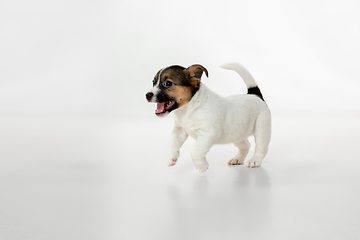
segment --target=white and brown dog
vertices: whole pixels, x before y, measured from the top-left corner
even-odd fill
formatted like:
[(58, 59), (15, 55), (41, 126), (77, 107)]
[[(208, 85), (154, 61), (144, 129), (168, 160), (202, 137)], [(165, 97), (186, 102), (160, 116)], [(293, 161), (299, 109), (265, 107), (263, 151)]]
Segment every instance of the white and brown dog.
[[(236, 71), (241, 76), (248, 88), (248, 94), (230, 96), (225, 98), (216, 94), (200, 82), (203, 71), (208, 77), (208, 71), (202, 65), (193, 65), (187, 68), (179, 66), (172, 66), (161, 69), (155, 76), (151, 90), (146, 95), (147, 101), (157, 103), (157, 108), (155, 114), (162, 117), (166, 116), (173, 111), (175, 115), (175, 125), (171, 135), (168, 156), (168, 166), (174, 166), (179, 156), (179, 150), (189, 135), (194, 138), (196, 142), (191, 151), (191, 157), (196, 168), (204, 173), (208, 168), (208, 163), (206, 160), (205, 155), (214, 144), (220, 144), (233, 143), (240, 150), (233, 158), (228, 161), (228, 165), (238, 165), (243, 164), (249, 168), (259, 167), (268, 151), (268, 147), (271, 135), (271, 114), (255, 81), (249, 72), (241, 65), (237, 63), (230, 63), (222, 66), (222, 68)], [(250, 160), (245, 160), (246, 156), (249, 152), (250, 144), (248, 140), (249, 135), (254, 135), (256, 144), (254, 156)]]

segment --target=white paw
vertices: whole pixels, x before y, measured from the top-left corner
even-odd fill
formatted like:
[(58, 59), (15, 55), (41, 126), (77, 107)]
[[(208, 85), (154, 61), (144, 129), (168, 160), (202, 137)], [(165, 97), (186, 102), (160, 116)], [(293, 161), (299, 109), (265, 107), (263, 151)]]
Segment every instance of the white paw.
[(208, 168), (209, 165), (207, 161), (203, 161), (200, 165), (196, 165), (195, 163), (196, 170), (197, 169), (201, 172), (205, 172)]
[(178, 159), (179, 155), (179, 151), (177, 151), (177, 152), (173, 154), (173, 155), (168, 158), (169, 159), (171, 160), (168, 162), (168, 166), (170, 167), (175, 165)]
[(244, 163), (244, 159), (239, 158), (235, 158), (235, 157), (233, 158), (228, 161), (228, 165), (240, 165)]
[(250, 160), (246, 160), (244, 163), (245, 167), (251, 168), (255, 168), (260, 166), (262, 161), (261, 160), (251, 159)]
[(170, 167), (175, 165), (177, 161), (177, 159), (171, 159), (171, 160), (168, 165)]

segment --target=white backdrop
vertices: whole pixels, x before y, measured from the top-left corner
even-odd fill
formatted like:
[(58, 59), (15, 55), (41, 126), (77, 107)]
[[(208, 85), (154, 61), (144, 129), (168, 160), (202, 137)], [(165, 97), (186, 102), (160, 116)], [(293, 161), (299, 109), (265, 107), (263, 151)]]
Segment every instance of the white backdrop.
[[(91, 240), (146, 239), (152, 240), (175, 239), (296, 239), (360, 239), (359, 200), (360, 167), (358, 149), (360, 130), (360, 98), (358, 93), (360, 85), (360, 4), (359, 0), (307, 1), (226, 0), (220, 1), (190, 0), (179, 1), (141, 0), (66, 0), (58, 1), (36, 0), (0, 0), (0, 239), (32, 240), (55, 239), (87, 239)], [(257, 81), (272, 112), (273, 132), (269, 153), (260, 168), (248, 169), (242, 166), (227, 166), (226, 161), (238, 151), (231, 145), (214, 146), (207, 155), (210, 167), (203, 175), (194, 169), (190, 156), (193, 138), (184, 143), (177, 166), (169, 168), (164, 164), (167, 142), (172, 126), (171, 115), (163, 120), (154, 115), (155, 105), (146, 102), (145, 95), (156, 72), (163, 67), (173, 64), (187, 66), (198, 62), (208, 69), (210, 77), (201, 79), (210, 88), (223, 95), (246, 93), (245, 85), (237, 74), (217, 67), (229, 61), (239, 61), (248, 68)]]
[(217, 68), (223, 63), (236, 60), (248, 67), (261, 87), (267, 101), (273, 110), (360, 110), (358, 91), (359, 87), (360, 49), (360, 5), (358, 1), (223, 1), (219, 2), (199, 1), (82, 1), (37, 1), (1, 1), (0, 8), (1, 29), (0, 34), (0, 113), (43, 113), (70, 114), (82, 112), (118, 114), (129, 116), (145, 111), (152, 114), (154, 106), (150, 107), (145, 101), (144, 94), (150, 87), (153, 76), (163, 66), (178, 64), (186, 66), (196, 63), (202, 64), (209, 69), (210, 79), (203, 79), (209, 86), (224, 95), (246, 92), (245, 86), (236, 75)]

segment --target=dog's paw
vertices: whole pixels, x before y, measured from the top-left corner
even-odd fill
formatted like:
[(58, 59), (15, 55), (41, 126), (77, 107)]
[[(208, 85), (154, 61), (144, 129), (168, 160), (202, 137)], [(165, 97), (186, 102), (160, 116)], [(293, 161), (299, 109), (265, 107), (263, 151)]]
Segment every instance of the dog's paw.
[(240, 165), (244, 163), (244, 159), (234, 158), (233, 158), (228, 161), (228, 165)]
[(168, 166), (170, 167), (175, 165), (177, 161), (177, 159), (173, 159), (169, 162)]
[(179, 155), (179, 151), (175, 151), (177, 152), (174, 152), (174, 154), (170, 154), (168, 158), (169, 159), (170, 159), (167, 164), (169, 167), (174, 166), (176, 163), (178, 159)]
[(203, 161), (200, 165), (195, 165), (196, 169), (197, 169), (201, 172), (205, 172), (208, 168), (209, 165), (207, 161)]
[(244, 163), (245, 167), (251, 168), (255, 168), (260, 166), (262, 161), (261, 160), (251, 159), (250, 160), (246, 160)]

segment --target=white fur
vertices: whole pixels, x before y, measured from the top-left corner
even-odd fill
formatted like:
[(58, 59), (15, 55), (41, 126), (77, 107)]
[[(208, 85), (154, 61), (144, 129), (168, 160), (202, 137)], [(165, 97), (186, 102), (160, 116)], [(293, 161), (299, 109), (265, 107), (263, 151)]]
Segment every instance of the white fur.
[(154, 85), (154, 87), (153, 87), (148, 91), (154, 94), (152, 98), (148, 101), (151, 102), (156, 103), (157, 101), (156, 102), (156, 97), (160, 91), (160, 85), (161, 83), (160, 78), (163, 71), (167, 68), (169, 67), (166, 67), (162, 68), (159, 72), (158, 77)]
[[(255, 95), (237, 95), (226, 97), (219, 96), (201, 83), (199, 90), (187, 104), (173, 111), (175, 115), (175, 125), (172, 132), (170, 140), (168, 156), (169, 166), (174, 166), (179, 155), (179, 150), (189, 135), (197, 140), (191, 151), (191, 157), (196, 168), (202, 172), (206, 172), (208, 165), (205, 156), (213, 144), (219, 144), (234, 143), (239, 148), (239, 152), (227, 163), (232, 164), (243, 164), (247, 167), (258, 167), (267, 153), (271, 135), (271, 114), (265, 102)], [(242, 65), (236, 63), (232, 63), (223, 66), (224, 68), (234, 70), (239, 73), (244, 80), (248, 87), (258, 86), (251, 75)], [(250, 135), (254, 135), (256, 144), (254, 156), (250, 159), (245, 161), (250, 145), (247, 139)]]
[(258, 85), (257, 84), (254, 79), (253, 77), (247, 69), (242, 65), (236, 62), (230, 62), (232, 63), (228, 63), (221, 66), (219, 67), (229, 70), (233, 70), (237, 72), (242, 78), (248, 88), (254, 87)]
[(151, 102), (155, 103), (157, 102), (156, 99), (157, 94), (160, 92), (160, 88), (157, 86), (153, 87), (148, 91), (154, 94), (153, 97), (148, 101)]

